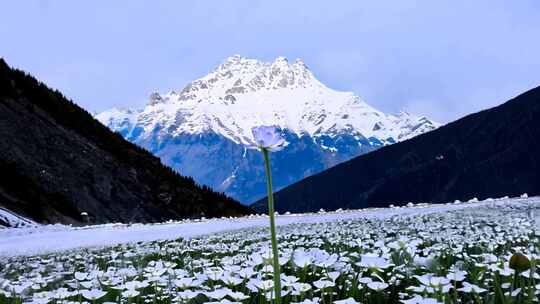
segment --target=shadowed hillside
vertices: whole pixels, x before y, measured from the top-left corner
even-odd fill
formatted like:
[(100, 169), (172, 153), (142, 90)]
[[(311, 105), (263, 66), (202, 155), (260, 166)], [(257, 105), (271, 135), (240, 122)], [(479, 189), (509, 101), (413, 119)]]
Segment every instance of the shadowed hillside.
[[(502, 105), (477, 113), (465, 117), (436, 130), (398, 144), (392, 145), (356, 158), (294, 184), (275, 193), (276, 211), (315, 211), (320, 209), (357, 208), (405, 204), (410, 201), (415, 202), (446, 202), (458, 199), (465, 200), (475, 197), (482, 198), (520, 195), (525, 192), (531, 195), (540, 195), (540, 86), (518, 96)], [(266, 200), (262, 199), (253, 205), (257, 211), (266, 211)]]
[(127, 222), (136, 221), (159, 221), (205, 215), (206, 217), (244, 214), (250, 212), (248, 208), (220, 193), (216, 193), (207, 187), (199, 187), (191, 178), (181, 176), (162, 164), (159, 159), (143, 149), (125, 140), (118, 134), (112, 132), (75, 104), (64, 97), (60, 92), (52, 90), (24, 72), (12, 69), (0, 58), (0, 205), (19, 214), (44, 223), (62, 222), (67, 223), (82, 223), (81, 212), (87, 212), (91, 222), (101, 223), (115, 221)]

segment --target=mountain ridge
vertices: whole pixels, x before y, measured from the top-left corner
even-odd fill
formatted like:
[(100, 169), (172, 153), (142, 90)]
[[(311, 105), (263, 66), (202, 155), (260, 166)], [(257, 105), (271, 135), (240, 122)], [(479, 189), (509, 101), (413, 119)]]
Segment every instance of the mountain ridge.
[[(118, 123), (115, 118), (120, 117), (122, 122), (130, 122), (133, 128), (137, 123), (149, 129), (159, 124), (176, 127), (171, 134), (175, 135), (183, 132), (194, 134), (212, 130), (230, 138), (236, 143), (250, 144), (250, 128), (262, 124), (276, 125), (291, 131), (299, 136), (305, 135), (330, 134), (353, 130), (360, 132), (367, 138), (374, 136), (383, 142), (392, 136), (394, 141), (409, 138), (415, 135), (402, 132), (398, 129), (392, 129), (392, 122), (406, 120), (415, 121), (435, 127), (440, 124), (431, 121), (425, 117), (419, 117), (403, 112), (396, 116), (383, 113), (373, 108), (352, 92), (341, 92), (330, 89), (318, 81), (304, 63), (298, 60), (292, 65), (283, 57), (279, 57), (273, 62), (264, 62), (235, 55), (226, 59), (223, 63), (206, 75), (190, 83), (179, 93), (172, 91), (164, 95), (154, 92), (150, 94), (149, 101), (143, 109), (116, 108), (96, 114), (96, 118), (105, 124), (114, 127)], [(351, 110), (359, 115), (369, 116), (359, 119), (346, 112)], [(249, 94), (254, 92), (260, 93), (257, 97)], [(188, 121), (173, 121), (176, 119), (185, 119)], [(310, 95), (306, 99), (302, 94)], [(304, 100), (303, 104), (295, 100)], [(304, 90), (295, 94), (300, 89)]]
[[(540, 123), (536, 118), (540, 113), (540, 86), (521, 94), (499, 106), (468, 115), (433, 131), (394, 145), (387, 146), (367, 154), (357, 157), (291, 185), (275, 193), (276, 210), (280, 212), (300, 212), (346, 208), (385, 207), (389, 204), (402, 205), (408, 202), (446, 202), (456, 200), (466, 200), (474, 198), (484, 199), (490, 197), (515, 196), (525, 193), (532, 195), (540, 195), (540, 157), (540, 145), (536, 139), (540, 136)], [(265, 200), (261, 199), (250, 206), (261, 212), (265, 212)]]

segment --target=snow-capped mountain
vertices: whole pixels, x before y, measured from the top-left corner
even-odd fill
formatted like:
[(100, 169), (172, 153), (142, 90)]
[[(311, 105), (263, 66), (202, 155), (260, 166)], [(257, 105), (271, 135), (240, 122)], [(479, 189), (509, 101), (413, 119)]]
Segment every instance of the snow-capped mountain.
[(279, 188), (353, 157), (373, 150), (382, 146), (404, 140), (434, 129), (440, 125), (424, 117), (419, 117), (403, 112), (397, 115), (386, 114), (370, 106), (354, 93), (334, 91), (317, 80), (301, 59), (290, 64), (283, 56), (272, 62), (264, 62), (235, 55), (229, 58), (207, 75), (190, 83), (179, 93), (172, 91), (166, 94), (152, 93), (148, 104), (142, 109), (112, 109), (96, 115), (97, 119), (129, 140), (148, 149), (183, 174), (192, 175), (197, 181), (225, 192), (246, 203), (264, 195), (264, 176), (260, 156), (256, 151), (246, 150), (245, 145), (251, 142), (251, 128), (260, 125), (278, 125), (283, 131), (289, 144), (283, 151), (274, 155), (275, 184)]

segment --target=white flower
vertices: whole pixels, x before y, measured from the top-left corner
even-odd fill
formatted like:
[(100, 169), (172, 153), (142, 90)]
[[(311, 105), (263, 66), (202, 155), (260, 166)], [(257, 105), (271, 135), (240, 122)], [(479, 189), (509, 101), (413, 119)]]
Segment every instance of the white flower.
[(15, 292), (17, 294), (21, 294), (25, 289), (29, 288), (31, 284), (26, 284), (22, 285), (13, 285), (12, 288), (13, 292)]
[(101, 298), (107, 294), (105, 291), (96, 289), (92, 289), (90, 290), (85, 290), (81, 291), (81, 295), (85, 298), (89, 300), (96, 300)]
[(329, 287), (334, 287), (335, 285), (335, 283), (331, 281), (323, 279), (320, 279), (320, 280), (313, 282), (313, 285), (319, 289), (323, 289)]
[(122, 285), (120, 287), (124, 289), (138, 289), (147, 287), (149, 285), (148, 282), (133, 281), (129, 281)]
[(350, 296), (349, 298), (341, 300), (334, 301), (335, 304), (357, 304), (360, 302), (358, 302), (352, 298)]
[(446, 276), (447, 279), (454, 281), (462, 281), (464, 280), (466, 276), (466, 272), (458, 270), (456, 270), (456, 271), (448, 273)]
[(438, 287), (446, 285), (450, 283), (450, 281), (448, 278), (435, 276), (431, 274), (426, 274), (421, 276), (415, 275), (414, 277), (422, 284), (426, 286), (434, 287)]
[(306, 283), (295, 283), (291, 286), (299, 293), (304, 293), (310, 290), (311, 289), (311, 285)]
[(402, 303), (407, 304), (435, 304), (442, 303), (432, 298), (423, 298), (422, 296), (416, 295), (416, 296), (410, 299), (406, 300), (401, 300)]
[(35, 293), (31, 302), (27, 302), (29, 303), (34, 304), (46, 304), (50, 302), (47, 292), (42, 292), (40, 293)]
[(413, 262), (415, 265), (422, 266), (428, 268), (429, 268), (434, 264), (434, 260), (433, 259), (429, 257), (425, 257), (415, 256), (413, 260)]
[(293, 255), (293, 262), (297, 267), (304, 268), (310, 265), (314, 262), (314, 258), (308, 253), (304, 251), (295, 251)]
[(211, 267), (213, 268), (207, 269), (207, 271), (205, 273), (210, 280), (216, 281), (220, 280), (224, 273), (222, 269), (215, 267)]
[(229, 294), (232, 290), (228, 288), (220, 288), (222, 289), (217, 289), (213, 291), (205, 293), (209, 298), (214, 299), (220, 300), (222, 299)]
[(386, 259), (385, 258), (371, 255), (362, 255), (361, 260), (357, 265), (362, 267), (378, 269), (385, 269), (393, 265)]
[(189, 300), (198, 296), (199, 294), (199, 292), (196, 292), (188, 290), (186, 291), (178, 292), (177, 295), (178, 298), (184, 301)]
[(293, 276), (289, 276), (282, 274), (281, 275), (281, 281), (283, 286), (291, 286), (299, 280), (297, 277)]
[(285, 144), (286, 144), (285, 140), (282, 136), (278, 131), (276, 126), (260, 126), (252, 128), (252, 132), (253, 138), (255, 142), (254, 144), (256, 148), (262, 149), (266, 149), (270, 151), (278, 151), (284, 148)]
[(122, 292), (122, 296), (125, 298), (130, 298), (138, 296), (140, 293), (140, 292), (133, 289), (128, 289)]
[(73, 291), (69, 292), (67, 288), (60, 288), (56, 290), (54, 294), (54, 298), (59, 299), (65, 299), (72, 296), (76, 295), (77, 293)]
[(227, 276), (223, 276), (221, 279), (223, 282), (229, 286), (236, 286), (243, 282), (243, 279), (229, 275)]
[(74, 276), (77, 281), (82, 281), (86, 280), (86, 279), (88, 275), (87, 273), (77, 272), (76, 273), (75, 271)]
[(255, 287), (260, 290), (269, 290), (273, 288), (274, 284), (275, 283), (271, 280), (266, 280), (262, 281), (258, 280), (253, 280), (252, 282)]
[(82, 281), (84, 282), (80, 282), (80, 285), (84, 287), (84, 288), (88, 288), (89, 289), (93, 287), (94, 285), (95, 284), (91, 281)]
[(369, 288), (376, 291), (381, 291), (385, 289), (389, 286), (388, 284), (383, 282), (379, 282), (373, 281), (374, 282), (370, 282), (367, 284), (368, 288)]
[(450, 283), (450, 279), (443, 277), (435, 276), (432, 274), (425, 274), (421, 276), (415, 275), (414, 277), (423, 285), (418, 287), (412, 286), (408, 287), (409, 290), (413, 290), (417, 292), (423, 292), (434, 293), (440, 290), (444, 293), (447, 293), (450, 289), (452, 287)]
[(230, 292), (228, 295), (232, 298), (237, 301), (241, 301), (246, 299), (250, 297), (241, 292)]
[[(526, 278), (530, 278), (531, 273), (530, 270), (526, 270), (528, 271), (521, 272), (520, 275)], [(534, 279), (540, 279), (540, 275), (537, 274), (539, 273), (534, 273), (533, 276)]]
[(248, 279), (253, 276), (256, 272), (252, 269), (254, 268), (242, 268), (238, 273), (239, 277), (243, 279)]
[(338, 258), (338, 254), (330, 254), (323, 250), (313, 250), (314, 257), (314, 262), (317, 266), (325, 268), (327, 268), (333, 265), (337, 262)]
[(334, 283), (336, 280), (341, 274), (342, 273), (336, 271), (334, 272), (328, 272), (327, 275)]
[(487, 291), (487, 290), (476, 285), (468, 283), (469, 282), (463, 282), (463, 287), (458, 289), (460, 291), (467, 293), (475, 293), (479, 294)]
[(316, 297), (315, 297), (311, 299), (306, 299), (302, 302), (292, 302), (289, 304), (316, 304), (320, 303), (320, 298)]
[(176, 280), (173, 282), (177, 287), (181, 289), (185, 289), (190, 287), (195, 286), (193, 278), (182, 278), (178, 280)]
[(507, 266), (503, 267), (505, 268), (496, 268), (495, 271), (500, 272), (498, 273), (502, 276), (511, 276), (513, 275), (515, 271)]
[[(373, 281), (371, 278), (367, 277), (362, 277), (358, 279), (358, 282), (362, 284), (367, 284)], [(360, 286), (359, 288), (361, 288)]]

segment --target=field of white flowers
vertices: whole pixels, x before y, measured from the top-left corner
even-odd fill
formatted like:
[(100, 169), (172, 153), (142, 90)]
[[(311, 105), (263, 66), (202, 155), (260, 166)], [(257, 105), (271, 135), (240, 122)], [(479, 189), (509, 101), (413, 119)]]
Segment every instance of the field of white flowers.
[[(332, 213), (329, 220), (312, 221), (292, 220), (278, 227), (283, 303), (335, 303), (342, 304), (365, 303), (538, 303), (540, 295), (540, 275), (533, 263), (539, 258), (540, 242), (536, 227), (540, 206), (540, 198), (505, 199), (463, 204), (458, 208), (436, 208), (428, 212), (409, 212), (418, 207), (394, 209), (400, 212), (387, 212), (387, 216), (350, 216)], [(273, 282), (268, 227), (254, 225), (253, 227), (198, 236), (167, 240), (131, 242), (35, 255), (4, 255), (0, 261), (0, 303), (248, 303), (259, 304), (271, 302)]]

